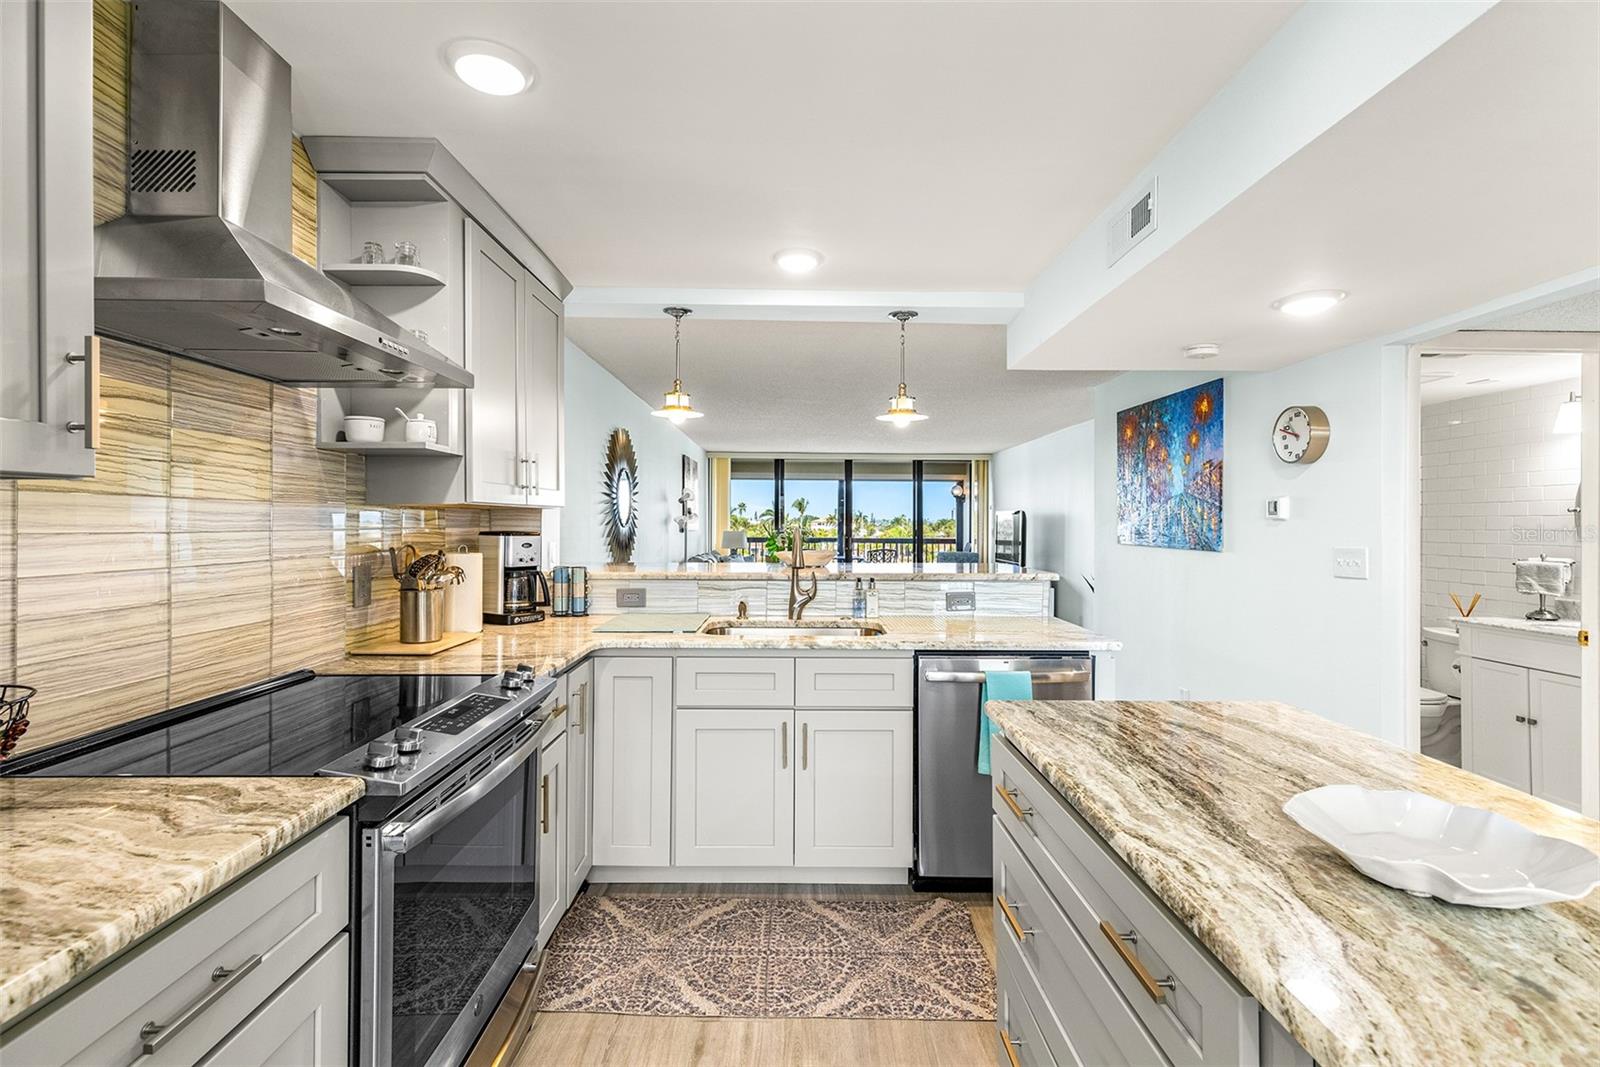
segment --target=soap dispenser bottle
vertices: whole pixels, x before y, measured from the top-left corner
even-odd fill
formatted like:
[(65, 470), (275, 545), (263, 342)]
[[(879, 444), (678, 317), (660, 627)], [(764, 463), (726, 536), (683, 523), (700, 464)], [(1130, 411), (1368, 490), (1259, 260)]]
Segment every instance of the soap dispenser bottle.
[(875, 619), (879, 617), (879, 597), (875, 578), (869, 578), (865, 598), (866, 616)]
[(867, 602), (866, 593), (861, 578), (855, 578), (852, 600), (852, 618), (861, 619), (866, 618), (867, 608)]

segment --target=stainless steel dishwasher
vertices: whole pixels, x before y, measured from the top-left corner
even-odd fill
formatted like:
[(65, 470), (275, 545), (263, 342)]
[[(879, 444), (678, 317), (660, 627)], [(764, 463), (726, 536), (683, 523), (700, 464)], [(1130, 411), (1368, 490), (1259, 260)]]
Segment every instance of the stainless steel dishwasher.
[(915, 720), (916, 748), (916, 845), (914, 885), (954, 879), (987, 879), (991, 877), (990, 777), (976, 771), (982, 684), (987, 671), (1028, 671), (1031, 675), (1035, 700), (1080, 700), (1093, 698), (1093, 659), (1087, 655), (1069, 655), (954, 657), (918, 655), (916, 663), (917, 683)]

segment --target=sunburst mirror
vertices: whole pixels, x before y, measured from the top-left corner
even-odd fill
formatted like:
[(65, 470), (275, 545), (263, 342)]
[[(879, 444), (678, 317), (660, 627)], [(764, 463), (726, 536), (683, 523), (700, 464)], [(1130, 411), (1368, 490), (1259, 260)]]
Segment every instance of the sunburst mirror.
[(636, 454), (628, 431), (619, 427), (612, 432), (607, 446), (603, 492), (606, 504), (606, 531), (611, 560), (618, 563), (629, 562), (633, 551), (638, 524), (637, 507), (638, 479)]

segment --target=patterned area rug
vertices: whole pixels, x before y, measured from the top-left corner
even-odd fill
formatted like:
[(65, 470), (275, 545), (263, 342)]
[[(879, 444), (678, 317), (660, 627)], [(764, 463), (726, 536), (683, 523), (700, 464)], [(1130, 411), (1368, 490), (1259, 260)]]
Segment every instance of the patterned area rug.
[(823, 900), (772, 897), (584, 896), (575, 903), (549, 944), (540, 1010), (638, 1015), (949, 1020), (992, 1020), (995, 1016), (995, 977), (964, 906), (941, 897)]

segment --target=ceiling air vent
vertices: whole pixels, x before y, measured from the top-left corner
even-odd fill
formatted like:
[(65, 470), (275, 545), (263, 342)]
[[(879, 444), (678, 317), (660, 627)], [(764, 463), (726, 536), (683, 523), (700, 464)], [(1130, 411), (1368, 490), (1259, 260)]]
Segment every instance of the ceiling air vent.
[(137, 149), (129, 154), (129, 192), (140, 193), (190, 192), (196, 188), (196, 152), (192, 149)]
[(1109, 221), (1107, 236), (1107, 267), (1113, 265), (1138, 243), (1144, 239), (1157, 228), (1157, 197), (1156, 180), (1153, 176)]

